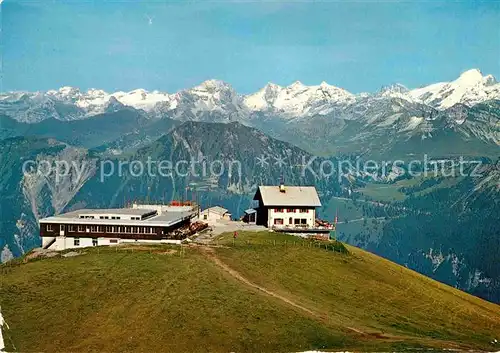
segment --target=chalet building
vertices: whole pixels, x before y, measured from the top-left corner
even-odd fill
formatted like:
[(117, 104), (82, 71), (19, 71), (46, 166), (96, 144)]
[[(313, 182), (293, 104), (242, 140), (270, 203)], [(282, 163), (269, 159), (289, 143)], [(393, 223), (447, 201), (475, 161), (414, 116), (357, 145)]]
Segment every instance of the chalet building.
[(84, 209), (73, 211), (55, 216), (39, 219), (40, 235), (42, 239), (42, 247), (47, 249), (62, 250), (73, 248), (106, 245), (114, 245), (129, 242), (170, 243), (179, 243), (189, 235), (191, 221), (197, 214), (197, 208), (192, 206), (146, 205), (135, 205), (130, 208), (112, 209)]
[(328, 232), (329, 230), (316, 226), (316, 207), (320, 207), (321, 203), (314, 186), (289, 186), (281, 185), (279, 186), (259, 186), (254, 198), (258, 203), (254, 220), (259, 225), (263, 225), (276, 231), (299, 232)]

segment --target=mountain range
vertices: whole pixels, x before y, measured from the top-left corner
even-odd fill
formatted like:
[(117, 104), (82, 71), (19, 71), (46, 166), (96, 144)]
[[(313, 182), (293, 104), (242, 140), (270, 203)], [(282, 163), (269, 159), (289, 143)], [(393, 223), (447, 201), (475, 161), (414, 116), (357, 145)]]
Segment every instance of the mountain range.
[(408, 102), (428, 105), (439, 110), (445, 110), (457, 104), (471, 106), (487, 100), (500, 99), (500, 85), (492, 75), (483, 76), (479, 69), (472, 69), (463, 73), (453, 82), (442, 82), (411, 90), (400, 84), (395, 84), (382, 88), (379, 92), (354, 94), (324, 82), (315, 86), (307, 86), (298, 81), (286, 87), (271, 83), (254, 93), (246, 95), (239, 94), (227, 83), (216, 80), (208, 80), (195, 87), (174, 93), (136, 89), (129, 92), (118, 92), (110, 93), (97, 89), (91, 89), (85, 92), (73, 87), (64, 87), (44, 92), (8, 92), (0, 94), (0, 109), (19, 121), (31, 123), (50, 118), (65, 120), (79, 119), (116, 110), (123, 106), (142, 110), (154, 116), (165, 114), (183, 120), (207, 120), (206, 114), (214, 114), (219, 122), (252, 120), (252, 114), (259, 113), (273, 114), (285, 119), (305, 118), (316, 115), (327, 115), (339, 109), (355, 105), (369, 97), (399, 98)]
[[(0, 137), (23, 136), (29, 134), (37, 136), (49, 136), (54, 131), (81, 131), (76, 142), (86, 147), (95, 147), (115, 141), (118, 150), (140, 147), (140, 141), (153, 141), (178, 122), (195, 121), (228, 123), (234, 121), (257, 128), (272, 136), (295, 144), (311, 153), (322, 155), (354, 154), (375, 157), (408, 157), (429, 150), (435, 155), (463, 154), (495, 156), (500, 142), (500, 85), (492, 75), (483, 76), (478, 69), (463, 72), (455, 81), (438, 83), (411, 90), (399, 84), (390, 85), (374, 93), (354, 94), (324, 82), (316, 86), (306, 86), (298, 81), (286, 87), (270, 83), (256, 93), (245, 95), (238, 94), (229, 84), (215, 80), (206, 81), (198, 86), (171, 94), (140, 89), (129, 92), (108, 93), (94, 89), (85, 92), (69, 87), (43, 92), (7, 92), (0, 95)], [(74, 139), (66, 140), (64, 135), (61, 140), (74, 144)], [(119, 116), (127, 116), (122, 121)], [(91, 135), (84, 133), (90, 129)]]

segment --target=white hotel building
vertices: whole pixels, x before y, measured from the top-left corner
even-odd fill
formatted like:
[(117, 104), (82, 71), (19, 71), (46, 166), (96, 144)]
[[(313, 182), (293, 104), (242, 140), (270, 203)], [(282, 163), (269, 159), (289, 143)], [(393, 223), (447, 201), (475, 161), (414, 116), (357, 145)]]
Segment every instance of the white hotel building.
[(178, 244), (189, 235), (189, 229), (192, 219), (199, 213), (196, 206), (142, 205), (134, 204), (131, 208), (111, 209), (83, 209), (69, 212), (55, 216), (44, 218), (39, 220), (42, 247), (46, 249), (61, 250), (84, 247), (107, 245), (116, 245), (122, 243), (138, 242), (157, 243), (169, 243)]
[(280, 230), (294, 232), (308, 232), (325, 231), (316, 226), (316, 207), (320, 207), (321, 203), (314, 186), (289, 186), (281, 185), (279, 186), (260, 186), (253, 199), (258, 201), (260, 205), (256, 209), (256, 223), (278, 231)]

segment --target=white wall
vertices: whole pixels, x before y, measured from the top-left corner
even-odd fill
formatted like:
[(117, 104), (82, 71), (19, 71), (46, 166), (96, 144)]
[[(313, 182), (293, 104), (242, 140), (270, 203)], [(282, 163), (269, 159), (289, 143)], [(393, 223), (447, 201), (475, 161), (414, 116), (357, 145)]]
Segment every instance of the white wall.
[(120, 239), (119, 242), (122, 243), (136, 243), (141, 244), (139, 243), (156, 244), (181, 244), (181, 240), (168, 239), (156, 240), (152, 240), (140, 239), (136, 241), (134, 240), (136, 239)]
[[(306, 219), (306, 223), (308, 227), (314, 227), (315, 223), (315, 208), (308, 208), (308, 213), (301, 213), (299, 208), (294, 207), (295, 212), (287, 212), (287, 208), (283, 208), (283, 212), (276, 212), (274, 208), (269, 208), (268, 217), (268, 227), (274, 227), (272, 226), (280, 227), (280, 225), (275, 225), (273, 221), (277, 218), (283, 218), (283, 227), (295, 226), (295, 219)], [(289, 223), (289, 218), (292, 218), (292, 224)]]
[[(162, 244), (180, 244), (181, 240), (166, 239), (160, 240), (144, 240), (142, 239), (135, 241), (135, 239), (108, 238), (98, 238), (98, 246), (112, 246), (117, 245), (121, 243), (139, 243)], [(49, 249), (58, 251), (62, 250), (71, 249), (75, 249), (89, 247), (93, 247), (92, 238), (79, 238), (79, 246), (74, 245), (74, 238), (68, 237), (56, 237), (56, 241)], [(54, 237), (42, 237), (42, 244), (44, 245), (51, 241)], [(111, 243), (110, 240), (112, 239), (116, 239), (118, 243)]]

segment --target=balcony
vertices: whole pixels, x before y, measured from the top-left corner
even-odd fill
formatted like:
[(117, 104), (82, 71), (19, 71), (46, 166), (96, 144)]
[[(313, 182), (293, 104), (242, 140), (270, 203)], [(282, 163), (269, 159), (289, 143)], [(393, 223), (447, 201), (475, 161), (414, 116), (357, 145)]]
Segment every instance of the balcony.
[(317, 225), (313, 226), (306, 224), (298, 224), (286, 225), (274, 225), (270, 228), (274, 231), (278, 232), (299, 233), (328, 233), (334, 229), (331, 225), (327, 226), (323, 226)]

